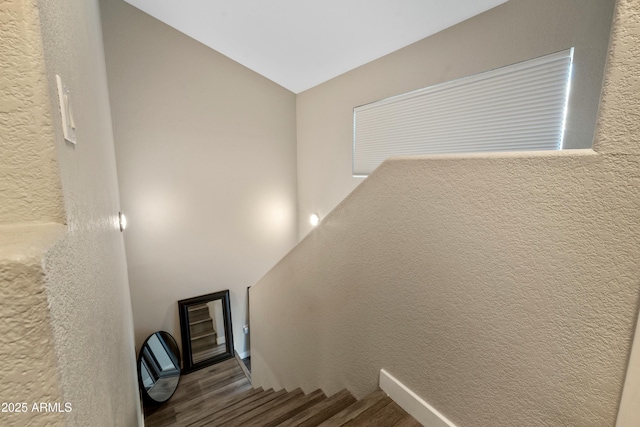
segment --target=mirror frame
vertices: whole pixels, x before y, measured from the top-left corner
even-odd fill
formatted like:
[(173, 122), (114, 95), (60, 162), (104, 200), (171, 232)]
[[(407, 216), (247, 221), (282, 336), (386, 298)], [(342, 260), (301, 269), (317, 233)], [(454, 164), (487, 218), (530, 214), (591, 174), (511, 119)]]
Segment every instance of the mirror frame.
[[(144, 402), (157, 405), (167, 402), (175, 393), (179, 384), (182, 371), (180, 367), (180, 353), (178, 345), (174, 337), (166, 331), (158, 331), (149, 335), (145, 340), (140, 348), (137, 360), (138, 379), (138, 383), (142, 393)], [(167, 353), (178, 372), (178, 379), (172, 392), (165, 400), (158, 400), (150, 396), (148, 391), (144, 385), (142, 377), (142, 360), (148, 343), (151, 338), (157, 335), (161, 336), (161, 341), (167, 348), (170, 352)]]
[[(233, 333), (231, 315), (229, 292), (228, 290), (222, 291), (182, 300), (178, 301), (180, 320), (183, 356), (183, 372), (188, 373), (223, 361), (234, 357)], [(225, 352), (211, 357), (196, 363), (192, 362), (191, 334), (188, 320), (189, 316), (189, 308), (193, 306), (209, 302), (215, 300), (221, 300), (222, 304), (225, 336)]]

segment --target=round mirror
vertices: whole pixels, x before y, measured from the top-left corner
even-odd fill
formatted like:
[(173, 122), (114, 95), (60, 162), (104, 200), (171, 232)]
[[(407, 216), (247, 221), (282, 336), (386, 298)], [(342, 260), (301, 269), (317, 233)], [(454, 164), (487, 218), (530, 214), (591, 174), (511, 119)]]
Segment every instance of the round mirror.
[(168, 333), (164, 331), (159, 331), (149, 336), (145, 341), (141, 348), (138, 359), (138, 373), (140, 386), (143, 391), (144, 397), (153, 403), (157, 404), (166, 402), (174, 393), (178, 385), (180, 377), (180, 353), (175, 339)]

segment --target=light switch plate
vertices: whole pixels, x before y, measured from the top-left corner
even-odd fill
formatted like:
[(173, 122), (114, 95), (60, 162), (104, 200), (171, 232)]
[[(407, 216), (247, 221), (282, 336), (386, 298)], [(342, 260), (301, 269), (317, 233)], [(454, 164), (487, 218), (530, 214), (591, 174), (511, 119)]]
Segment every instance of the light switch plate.
[(57, 87), (62, 120), (63, 131), (65, 140), (74, 144), (77, 142), (76, 135), (76, 129), (72, 105), (70, 90), (64, 85), (60, 76), (56, 74)]

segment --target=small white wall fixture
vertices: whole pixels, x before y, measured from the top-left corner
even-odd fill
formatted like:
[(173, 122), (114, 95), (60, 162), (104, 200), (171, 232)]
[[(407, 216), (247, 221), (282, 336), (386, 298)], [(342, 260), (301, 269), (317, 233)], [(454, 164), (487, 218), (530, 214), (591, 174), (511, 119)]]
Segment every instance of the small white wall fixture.
[(424, 426), (429, 427), (457, 427), (452, 422), (394, 377), (384, 369), (380, 369), (379, 387), (395, 402), (403, 409)]
[(354, 108), (353, 176), (366, 176), (388, 157), (400, 155), (421, 155), (447, 153), (556, 150), (562, 149), (571, 77), (573, 52), (573, 48), (471, 76), (432, 86)]
[(76, 132), (76, 128), (72, 105), (70, 89), (63, 83), (60, 76), (56, 75), (59, 102), (61, 113), (62, 125), (63, 133), (65, 140), (73, 144), (77, 144)]

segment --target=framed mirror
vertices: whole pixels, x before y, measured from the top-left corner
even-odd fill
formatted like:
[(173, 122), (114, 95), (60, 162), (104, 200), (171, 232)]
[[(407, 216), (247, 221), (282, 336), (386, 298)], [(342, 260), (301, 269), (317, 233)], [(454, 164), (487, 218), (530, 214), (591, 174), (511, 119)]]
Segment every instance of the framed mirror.
[(152, 334), (146, 339), (141, 348), (138, 358), (138, 371), (139, 383), (142, 390), (145, 401), (155, 404), (165, 403), (172, 396), (177, 388), (179, 381), (181, 372), (180, 367), (180, 354), (177, 343), (173, 337), (168, 333), (164, 331), (160, 331)]
[(229, 290), (218, 292), (178, 301), (182, 339), (183, 357), (183, 371), (188, 373), (233, 357), (234, 352), (229, 293)]

